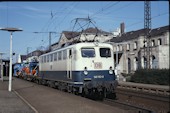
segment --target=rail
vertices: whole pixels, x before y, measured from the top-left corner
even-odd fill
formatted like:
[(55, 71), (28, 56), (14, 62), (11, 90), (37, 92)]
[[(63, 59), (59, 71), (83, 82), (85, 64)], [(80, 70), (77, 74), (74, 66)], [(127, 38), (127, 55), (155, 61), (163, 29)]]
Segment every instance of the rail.
[(121, 88), (125, 89), (138, 91), (150, 93), (160, 95), (164, 95), (169, 96), (170, 94), (170, 87), (168, 86), (158, 85), (144, 84), (139, 83), (125, 82), (119, 82), (118, 85), (117, 89), (118, 88), (123, 89)]
[(115, 105), (120, 106), (122, 106), (125, 110), (125, 108), (130, 110), (131, 111), (132, 109), (132, 112), (145, 113), (152, 113), (153, 111), (149, 109), (139, 106), (130, 104), (131, 103), (122, 102), (118, 100), (107, 99), (107, 97), (104, 101), (104, 103), (111, 105), (117, 106)]

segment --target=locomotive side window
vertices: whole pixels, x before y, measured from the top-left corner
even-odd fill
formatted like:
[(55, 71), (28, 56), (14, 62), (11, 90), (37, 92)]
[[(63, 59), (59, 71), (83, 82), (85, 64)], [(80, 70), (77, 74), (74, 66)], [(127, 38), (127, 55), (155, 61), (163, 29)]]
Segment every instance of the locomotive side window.
[(40, 59), (41, 63), (45, 63), (43, 61), (43, 57), (40, 57), (41, 61)]
[(69, 59), (72, 55), (72, 50), (70, 48), (69, 53)]
[(47, 55), (47, 62), (49, 62), (49, 55)]
[(100, 56), (103, 57), (111, 57), (111, 53), (110, 48), (100, 48)]
[(54, 61), (57, 61), (57, 53), (58, 52), (54, 53)]
[(46, 56), (42, 56), (44, 57), (44, 63), (46, 63)]
[(95, 57), (95, 52), (94, 48), (82, 48), (81, 51), (82, 57)]
[(65, 49), (63, 52), (63, 59), (64, 61), (67, 57), (67, 51)]
[(49, 55), (51, 56), (51, 60), (50, 60), (52, 63), (53, 59), (53, 54)]
[(58, 53), (58, 60), (61, 60), (62, 56), (62, 54), (60, 50)]

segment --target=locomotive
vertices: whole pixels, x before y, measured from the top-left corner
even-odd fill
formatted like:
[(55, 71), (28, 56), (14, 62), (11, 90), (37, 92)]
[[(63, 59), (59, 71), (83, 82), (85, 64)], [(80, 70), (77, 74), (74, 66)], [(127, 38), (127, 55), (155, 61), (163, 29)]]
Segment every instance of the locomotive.
[(84, 42), (82, 43), (77, 43), (73, 45), (68, 45), (67, 47), (63, 47), (50, 52), (39, 56), (39, 72), (35, 79), (37, 83), (46, 85), (70, 92), (72, 92), (76, 94), (80, 94), (84, 96), (90, 95), (102, 99), (107, 96), (112, 95), (110, 96), (115, 97), (115, 89), (117, 85), (116, 76), (114, 72), (113, 48), (110, 44), (106, 43), (92, 42)]

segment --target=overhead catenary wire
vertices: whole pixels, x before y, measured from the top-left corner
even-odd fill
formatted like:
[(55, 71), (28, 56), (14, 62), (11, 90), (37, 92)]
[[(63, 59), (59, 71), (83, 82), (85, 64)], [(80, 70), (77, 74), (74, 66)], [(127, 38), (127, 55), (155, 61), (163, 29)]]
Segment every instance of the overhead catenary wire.
[(117, 2), (112, 4), (108, 6), (106, 6), (102, 8), (98, 11), (90, 16), (91, 18), (98, 14), (99, 14), (112, 7), (119, 3), (121, 1), (117, 1)]
[[(56, 17), (52, 20), (54, 21), (51, 21), (48, 25), (46, 30), (44, 31), (48, 31), (50, 24), (55, 25), (54, 31), (55, 29), (56, 31), (56, 26), (59, 26), (64, 20), (67, 16), (69, 14), (70, 14), (75, 5), (74, 5), (72, 9), (70, 10), (68, 14), (66, 12), (66, 15), (57, 25), (53, 23), (57, 20), (55, 20), (56, 18)], [(63, 9), (65, 9), (65, 10), (69, 8), (68, 7)], [(76, 3), (72, 3), (71, 6), (74, 4)], [(54, 15), (55, 17), (56, 12)], [(65, 12), (66, 11), (64, 11), (64, 12)], [(45, 43), (44, 42), (44, 44), (45, 44)]]
[[(142, 20), (139, 21), (126, 26), (126, 28), (128, 28), (141, 23), (144, 23), (144, 21)], [(163, 13), (156, 15), (152, 17), (151, 16), (151, 20), (164, 15), (169, 14), (169, 12), (164, 12), (166, 13)]]
[(131, 2), (127, 4), (126, 4), (123, 6), (116, 9), (113, 10), (115, 11), (110, 11), (104, 14), (107, 15), (111, 13), (120, 11), (125, 8), (129, 7), (129, 6), (134, 4), (135, 3), (137, 2)]
[[(53, 12), (53, 18), (51, 19), (50, 17), (49, 22), (49, 23), (45, 25), (48, 26), (48, 30), (47, 27), (43, 28), (43, 31), (47, 31), (51, 28), (55, 29), (57, 32), (57, 29), (58, 31), (57, 26), (61, 26), (64, 22), (67, 17), (71, 14), (71, 10), (69, 11), (66, 9), (68, 8), (63, 7), (63, 9), (65, 8), (65, 10), (64, 10), (66, 13), (60, 17), (59, 17), (56, 16), (60, 13), (56, 12)], [(103, 7), (98, 11), (96, 13), (92, 14), (92, 17), (94, 17), (102, 13), (108, 14), (107, 13), (109, 12), (105, 12), (110, 10), (107, 10), (116, 5), (115, 3), (112, 4), (108, 4)], [(143, 22), (143, 18), (142, 20), (131, 24), (126, 26), (126, 28), (128, 28), (139, 24)], [(118, 8), (115, 10), (112, 11), (120, 10), (123, 8), (125, 8), (131, 5), (133, 3), (128, 3), (130, 4), (127, 4), (121, 7), (122, 8)], [(41, 43), (45, 44), (47, 39), (43, 39), (43, 43), (42, 41)], [(60, 21), (59, 22), (57, 18), (61, 18), (62, 16), (63, 18), (61, 19), (64, 19)], [(71, 3), (72, 5), (76, 5), (76, 3)], [(136, 19), (134, 18), (133, 18), (129, 17), (129, 19)], [(44, 38), (45, 35), (46, 34), (42, 34)], [(128, 19), (127, 17), (123, 17), (121, 18), (126, 18)], [(79, 29), (76, 29), (77, 32)], [(57, 23), (57, 24), (54, 23), (58, 22)], [(72, 8), (74, 9), (73, 6)], [(157, 16), (159, 17), (158, 14)], [(87, 25), (82, 25), (85, 26)], [(118, 17), (120, 18), (122, 17)], [(154, 18), (153, 16), (152, 18)], [(137, 19), (139, 19), (138, 17)], [(50, 15), (50, 12), (49, 13)], [(52, 24), (49, 24), (50, 23)]]
[(54, 29), (56, 30), (56, 28), (62, 24), (66, 18), (66, 17), (70, 15), (73, 10), (79, 3), (78, 2), (76, 3), (75, 4), (72, 8), (68, 13), (69, 14), (65, 15), (65, 17), (60, 21), (58, 25), (56, 25)]

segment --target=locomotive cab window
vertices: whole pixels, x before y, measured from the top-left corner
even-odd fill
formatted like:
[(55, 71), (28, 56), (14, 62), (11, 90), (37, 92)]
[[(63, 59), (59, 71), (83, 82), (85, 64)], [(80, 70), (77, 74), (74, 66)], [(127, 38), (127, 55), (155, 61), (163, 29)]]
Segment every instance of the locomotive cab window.
[(111, 53), (110, 48), (100, 48), (100, 56), (103, 57), (111, 57)]
[(82, 57), (95, 57), (95, 52), (94, 48), (82, 48), (81, 51)]

